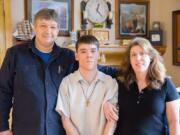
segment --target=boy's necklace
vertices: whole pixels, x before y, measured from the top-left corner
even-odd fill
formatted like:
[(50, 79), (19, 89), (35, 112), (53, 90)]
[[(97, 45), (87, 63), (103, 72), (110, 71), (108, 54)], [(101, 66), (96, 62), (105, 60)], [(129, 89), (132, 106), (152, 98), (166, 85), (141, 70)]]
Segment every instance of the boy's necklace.
[[(82, 85), (83, 85), (81, 81), (80, 82), (81, 89), (83, 93), (83, 95), (84, 97), (86, 101), (85, 100), (86, 104), (86, 106), (87, 108), (90, 104), (90, 100), (95, 90), (96, 86), (99, 81), (95, 81), (97, 82), (95, 83), (93, 88), (89, 96), (87, 96), (87, 94), (85, 94), (85, 91)], [(87, 92), (89, 88), (89, 86), (86, 91), (86, 93), (87, 93)]]

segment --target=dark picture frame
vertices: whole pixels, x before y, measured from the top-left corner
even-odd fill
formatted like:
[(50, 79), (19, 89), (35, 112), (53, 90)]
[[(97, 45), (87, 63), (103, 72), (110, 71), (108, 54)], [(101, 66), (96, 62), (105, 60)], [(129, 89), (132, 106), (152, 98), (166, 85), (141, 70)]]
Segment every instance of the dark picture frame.
[(163, 34), (162, 30), (153, 30), (149, 31), (149, 39), (152, 45), (162, 45), (163, 39)]
[(74, 0), (29, 0), (25, 0), (25, 18), (31, 21), (32, 23), (34, 15), (40, 10), (40, 9), (45, 8), (55, 9), (59, 15), (60, 30), (58, 35), (61, 36), (67, 36), (71, 35), (69, 33), (71, 30), (72, 32), (74, 28), (73, 23), (74, 25), (74, 14), (73, 16), (74, 10)]
[(173, 56), (173, 65), (180, 66), (180, 37), (179, 39), (180, 35), (180, 10), (175, 10), (177, 11), (173, 11), (172, 14), (172, 37), (173, 47), (173, 51), (172, 56), (173, 54), (172, 58)]
[(116, 39), (128, 39), (132, 38), (136, 36), (148, 37), (149, 29), (149, 1), (135, 0), (127, 0), (129, 1), (121, 0), (116, 0), (116, 5), (115, 9), (116, 15), (115, 25)]

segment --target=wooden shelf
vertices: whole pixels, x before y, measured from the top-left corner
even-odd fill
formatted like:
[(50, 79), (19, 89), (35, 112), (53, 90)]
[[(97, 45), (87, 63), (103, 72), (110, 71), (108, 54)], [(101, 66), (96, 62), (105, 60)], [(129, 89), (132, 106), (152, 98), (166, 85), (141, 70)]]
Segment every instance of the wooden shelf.
[[(100, 45), (100, 54), (99, 63), (103, 65), (109, 65), (118, 66), (120, 65), (125, 54), (125, 52), (127, 48), (127, 46), (120, 45), (116, 45), (111, 44), (107, 45)], [(166, 46), (162, 45), (157, 45), (153, 47), (156, 47), (154, 48), (158, 50), (161, 55), (163, 55), (164, 54), (166, 50)], [(73, 50), (75, 50), (75, 49), (74, 45), (70, 45), (66, 47), (69, 48)]]
[(154, 48), (161, 54), (159, 55), (164, 55), (164, 54), (166, 51), (167, 46), (163, 45), (154, 45)]

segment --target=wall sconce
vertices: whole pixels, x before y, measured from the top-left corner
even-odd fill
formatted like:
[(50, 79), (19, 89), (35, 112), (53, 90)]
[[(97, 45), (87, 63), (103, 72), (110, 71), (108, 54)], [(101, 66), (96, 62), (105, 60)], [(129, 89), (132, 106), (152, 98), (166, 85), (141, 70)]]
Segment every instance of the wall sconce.
[(107, 18), (107, 23), (106, 27), (110, 29), (111, 29), (111, 25), (113, 24), (113, 12), (110, 11)]

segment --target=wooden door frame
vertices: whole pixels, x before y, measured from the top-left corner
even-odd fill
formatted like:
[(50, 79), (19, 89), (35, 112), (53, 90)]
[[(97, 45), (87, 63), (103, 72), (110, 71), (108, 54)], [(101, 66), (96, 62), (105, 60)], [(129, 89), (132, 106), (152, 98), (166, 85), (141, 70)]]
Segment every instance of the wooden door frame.
[(173, 65), (180, 66), (180, 42), (179, 38), (180, 34), (180, 10), (175, 10), (177, 11), (173, 11), (172, 14), (172, 37), (173, 41), (172, 39), (173, 43), (173, 54), (172, 52), (173, 56)]
[(11, 0), (0, 0), (0, 21), (1, 19), (0, 26), (0, 41), (1, 39), (0, 44), (0, 66), (4, 58), (7, 48), (11, 47), (13, 44), (12, 31), (12, 27), (11, 10)]

